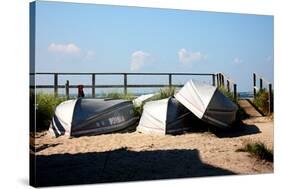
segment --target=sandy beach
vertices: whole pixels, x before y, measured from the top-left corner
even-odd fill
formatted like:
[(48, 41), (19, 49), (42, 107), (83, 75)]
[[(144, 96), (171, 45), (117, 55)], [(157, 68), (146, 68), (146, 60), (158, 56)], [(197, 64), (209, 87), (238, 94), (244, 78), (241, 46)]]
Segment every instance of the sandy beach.
[[(237, 130), (209, 132), (211, 131), (190, 132), (174, 136), (169, 135), (163, 136), (142, 134), (137, 132), (129, 133), (120, 133), (74, 138), (70, 138), (63, 136), (55, 138), (46, 133), (37, 133), (35, 143), (38, 183), (44, 186), (70, 184), (80, 184), (123, 181), (174, 178), (226, 175), (246, 174), (273, 173), (273, 163), (261, 160), (259, 160), (246, 152), (237, 152), (236, 150), (240, 148), (245, 144), (249, 142), (263, 142), (269, 148), (273, 149), (273, 119), (269, 117), (257, 117), (244, 120), (244, 125)], [(63, 174), (63, 178), (59, 176)]]

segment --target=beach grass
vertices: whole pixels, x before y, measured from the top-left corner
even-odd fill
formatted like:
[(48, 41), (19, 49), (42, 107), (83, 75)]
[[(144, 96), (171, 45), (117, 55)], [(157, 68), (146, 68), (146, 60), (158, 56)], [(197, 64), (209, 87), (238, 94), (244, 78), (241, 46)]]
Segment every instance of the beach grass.
[(264, 114), (268, 114), (269, 110), (269, 94), (267, 90), (263, 89), (261, 89), (256, 95), (256, 96), (253, 101), (254, 105), (260, 109)]
[(56, 97), (55, 95), (46, 93), (39, 93), (37, 94), (36, 95), (36, 128), (38, 131), (42, 130), (46, 130), (48, 129), (50, 124), (50, 119), (51, 121), (53, 114), (54, 116), (54, 111), (57, 105), (66, 100), (66, 97)]
[(161, 88), (159, 92), (159, 97), (158, 95), (159, 100), (162, 99), (170, 97), (174, 95), (176, 91), (176, 88), (174, 87), (168, 87), (164, 88)]
[(154, 101), (163, 99), (168, 98), (174, 95), (176, 90), (176, 88), (174, 87), (168, 88), (170, 87), (166, 87), (164, 88), (160, 88), (159, 91), (158, 91), (153, 94), (155, 95), (148, 99), (150, 100), (147, 101)]
[(120, 92), (115, 91), (111, 91), (113, 92), (106, 93), (102, 95), (103, 97), (113, 99), (121, 99), (128, 100), (132, 100), (136, 97), (131, 93), (129, 93), (125, 94)]
[(225, 87), (220, 87), (218, 88), (220, 92), (221, 92), (227, 97), (235, 103), (237, 103), (235, 97), (234, 99), (234, 95), (233, 92), (228, 91)]
[[(154, 101), (163, 99), (168, 98), (174, 95), (176, 91), (176, 88), (174, 87), (165, 87), (167, 88), (162, 88), (158, 91), (160, 92), (156, 92), (155, 95), (145, 102), (151, 101)], [(143, 111), (143, 109), (144, 103), (142, 104), (141, 105), (134, 108), (136, 115), (141, 116), (141, 115)]]
[(267, 148), (265, 144), (261, 142), (257, 142), (253, 143), (248, 143), (244, 145), (244, 147), (238, 149), (237, 152), (247, 152), (262, 160), (266, 160), (272, 162), (273, 162), (273, 151), (271, 149)]

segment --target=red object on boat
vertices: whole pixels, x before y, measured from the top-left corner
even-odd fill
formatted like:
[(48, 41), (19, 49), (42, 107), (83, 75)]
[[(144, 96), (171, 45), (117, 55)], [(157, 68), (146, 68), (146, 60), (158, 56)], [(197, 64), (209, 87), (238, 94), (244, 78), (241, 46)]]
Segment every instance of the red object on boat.
[(83, 88), (85, 87), (82, 85), (78, 85), (78, 97), (84, 97), (85, 96), (84, 93)]

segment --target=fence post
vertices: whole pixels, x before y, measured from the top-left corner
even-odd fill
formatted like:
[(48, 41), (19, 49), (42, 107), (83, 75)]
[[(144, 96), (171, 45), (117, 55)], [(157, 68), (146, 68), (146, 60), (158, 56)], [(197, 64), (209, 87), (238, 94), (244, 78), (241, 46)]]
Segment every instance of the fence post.
[(95, 74), (92, 74), (92, 96), (94, 99), (96, 95), (95, 94)]
[(253, 91), (254, 99), (256, 96), (256, 75), (257, 74), (253, 73)]
[(218, 87), (222, 86), (221, 85), (221, 76), (219, 72), (218, 74)]
[(58, 74), (56, 73), (54, 73), (54, 94), (56, 98), (58, 94)]
[(212, 77), (212, 85), (215, 86), (215, 74), (213, 74)]
[(169, 87), (171, 90), (172, 84), (172, 74), (169, 74)]
[(234, 100), (237, 101), (237, 85), (235, 84), (233, 84), (233, 88), (234, 92), (233, 90), (234, 97)]
[(67, 99), (68, 101), (69, 97), (69, 80), (67, 80), (65, 86), (65, 91)]
[(269, 113), (272, 113), (273, 111), (273, 95), (272, 88), (272, 84), (269, 84), (268, 88), (269, 86)]
[(217, 80), (217, 87), (219, 87), (219, 73), (216, 74)]
[(218, 73), (218, 87), (220, 87), (221, 83), (221, 79), (220, 81), (221, 77), (220, 79), (220, 73)]
[(124, 74), (124, 94), (127, 95), (127, 74)]
[(222, 87), (222, 73), (220, 73), (220, 87)]
[(222, 83), (223, 88), (225, 86), (224, 83), (224, 75), (222, 74), (221, 73)]
[(263, 81), (261, 77), (260, 80), (260, 89), (258, 90), (262, 90), (263, 88)]
[(227, 82), (227, 91), (230, 92), (230, 83), (228, 79)]

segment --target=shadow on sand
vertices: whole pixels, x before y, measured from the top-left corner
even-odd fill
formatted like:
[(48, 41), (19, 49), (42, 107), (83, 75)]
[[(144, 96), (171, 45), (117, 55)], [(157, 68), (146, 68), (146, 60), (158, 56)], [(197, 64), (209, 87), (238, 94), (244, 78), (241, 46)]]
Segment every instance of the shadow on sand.
[(189, 133), (195, 133), (210, 132), (220, 138), (230, 138), (237, 137), (254, 134), (261, 133), (260, 129), (257, 126), (253, 125), (246, 124), (241, 121), (237, 122), (230, 128), (228, 128), (224, 129), (215, 127), (209, 124), (202, 121), (198, 120), (195, 125), (195, 126), (191, 128), (188, 132)]
[(241, 123), (227, 130), (214, 131), (214, 133), (217, 137), (222, 138), (228, 137), (226, 138), (238, 137), (242, 136), (255, 134), (260, 133), (261, 133), (260, 129), (256, 126), (247, 124)]
[(103, 152), (95, 152), (79, 154), (60, 154), (45, 156), (36, 156), (36, 181), (35, 186), (49, 186), (62, 185), (85, 184), (109, 182), (133, 181), (142, 180), (166, 179), (175, 178), (197, 177), (206, 176), (233, 175), (233, 172), (206, 164), (201, 161), (199, 155), (198, 150), (168, 150), (146, 151), (136, 152), (125, 149), (120, 149), (118, 150)]

